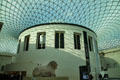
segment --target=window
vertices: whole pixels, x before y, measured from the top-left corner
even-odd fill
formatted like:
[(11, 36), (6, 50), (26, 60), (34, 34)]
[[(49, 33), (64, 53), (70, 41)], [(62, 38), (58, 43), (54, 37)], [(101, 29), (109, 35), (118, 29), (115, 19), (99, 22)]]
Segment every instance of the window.
[(1, 31), (3, 24), (4, 23), (0, 22), (0, 31)]
[(55, 48), (64, 48), (64, 32), (55, 32)]
[(21, 40), (19, 40), (18, 47), (17, 53), (19, 53), (20, 47)]
[(97, 40), (95, 40), (95, 45), (96, 49), (95, 47), (97, 54), (98, 52), (98, 47)]
[(80, 49), (81, 48), (80, 43), (80, 34), (78, 33), (74, 33), (74, 49)]
[(93, 42), (92, 37), (88, 36), (89, 50), (92, 51), (93, 51)]
[(28, 36), (25, 36), (24, 43), (24, 51), (28, 51), (29, 45), (29, 41), (30, 35), (26, 35)]
[(1, 66), (1, 71), (4, 71), (5, 67), (6, 66)]
[(46, 33), (44, 32), (39, 32), (41, 33), (37, 33), (37, 49), (45, 49), (46, 36)]

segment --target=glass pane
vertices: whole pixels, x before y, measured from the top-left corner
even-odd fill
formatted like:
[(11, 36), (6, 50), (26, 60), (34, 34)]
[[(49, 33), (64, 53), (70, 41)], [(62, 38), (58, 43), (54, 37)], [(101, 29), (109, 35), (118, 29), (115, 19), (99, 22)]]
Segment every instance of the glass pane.
[(30, 35), (26, 36), (25, 35), (24, 46), (24, 50), (27, 51), (28, 51), (29, 45), (29, 39)]
[(55, 48), (59, 48), (59, 33), (55, 33)]
[(92, 37), (88, 37), (89, 45), (89, 50), (92, 51), (93, 51), (93, 48)]
[(60, 48), (64, 48), (64, 33), (60, 33)]
[(19, 53), (20, 49), (21, 40), (19, 40), (18, 48), (17, 53)]
[(37, 39), (38, 37), (37, 42), (38, 40), (37, 44), (37, 48), (40, 49), (44, 49), (45, 47), (45, 42), (46, 40), (45, 33), (42, 32), (37, 34), (38, 35)]
[(77, 48), (80, 49), (80, 35), (77, 35)]
[(42, 34), (38, 33), (37, 36), (38, 34), (37, 41), (38, 41), (37, 44), (37, 49), (41, 49), (40, 39), (41, 39), (40, 35)]
[(76, 34), (74, 34), (74, 49), (76, 49)]

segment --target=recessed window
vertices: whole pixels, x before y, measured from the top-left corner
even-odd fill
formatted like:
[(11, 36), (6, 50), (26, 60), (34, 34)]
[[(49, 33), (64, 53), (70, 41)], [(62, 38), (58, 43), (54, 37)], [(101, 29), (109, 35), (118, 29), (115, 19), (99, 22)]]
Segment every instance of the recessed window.
[(95, 40), (95, 45), (96, 49), (95, 47), (97, 54), (98, 52), (98, 47), (97, 40)]
[(44, 32), (40, 32), (38, 33), (37, 34), (37, 49), (45, 49), (46, 36), (46, 33)]
[(88, 36), (89, 50), (92, 51), (93, 51), (93, 41), (91, 36)]
[(1, 69), (1, 71), (4, 71), (5, 67), (6, 66), (2, 66)]
[(56, 32), (55, 33), (55, 48), (64, 48), (64, 32), (60, 32), (62, 31), (58, 32), (59, 31)]
[(20, 39), (18, 45), (18, 49), (17, 53), (19, 53), (21, 41)]
[(81, 48), (80, 41), (80, 33), (74, 33), (74, 49), (80, 49)]
[(3, 24), (4, 23), (0, 22), (0, 31), (1, 31)]
[(24, 51), (28, 51), (29, 45), (29, 41), (30, 35), (26, 35), (28, 36), (25, 36), (24, 43)]

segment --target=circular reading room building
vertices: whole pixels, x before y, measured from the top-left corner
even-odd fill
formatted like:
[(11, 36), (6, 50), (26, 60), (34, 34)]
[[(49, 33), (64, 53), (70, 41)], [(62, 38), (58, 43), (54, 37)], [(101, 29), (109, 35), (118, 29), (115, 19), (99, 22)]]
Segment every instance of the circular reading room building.
[[(41, 68), (41, 69), (44, 68), (44, 71), (47, 72), (47, 69), (53, 76), (67, 78), (67, 80), (83, 80), (83, 78), (88, 78), (90, 74), (91, 75), (93, 76), (93, 80), (98, 80), (98, 76), (100, 72), (100, 63), (97, 45), (97, 38), (96, 34), (92, 30), (80, 25), (64, 23), (45, 23), (47, 24), (42, 24), (30, 27), (31, 28), (26, 29), (20, 33), (19, 38), (19, 40), (18, 53), (16, 57), (16, 61), (6, 66), (6, 71), (9, 72), (18, 72), (25, 73), (23, 74), (27, 77), (33, 77), (34, 72), (36, 67)], [(49, 63), (53, 62), (57, 64), (52, 64), (53, 68), (47, 67)]]

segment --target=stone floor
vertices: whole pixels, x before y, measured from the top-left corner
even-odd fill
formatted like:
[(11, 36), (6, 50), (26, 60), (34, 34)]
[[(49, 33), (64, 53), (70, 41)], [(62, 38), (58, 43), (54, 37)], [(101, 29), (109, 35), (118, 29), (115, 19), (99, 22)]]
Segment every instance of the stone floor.
[(22, 80), (69, 80), (68, 77), (31, 77), (33, 78), (29, 77), (24, 77), (24, 79)]

